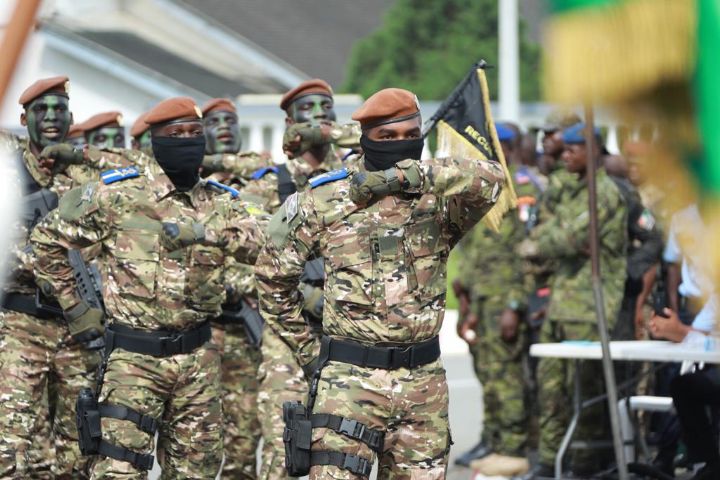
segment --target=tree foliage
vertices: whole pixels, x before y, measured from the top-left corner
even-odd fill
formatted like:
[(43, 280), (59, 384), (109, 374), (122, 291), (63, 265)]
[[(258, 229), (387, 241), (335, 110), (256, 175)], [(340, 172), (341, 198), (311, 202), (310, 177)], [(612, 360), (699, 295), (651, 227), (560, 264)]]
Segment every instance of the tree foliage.
[[(393, 87), (406, 88), (416, 93), (422, 100), (443, 100), (464, 76), (475, 61), (483, 58), (491, 65), (498, 66), (498, 0), (397, 0), (388, 11), (380, 28), (354, 45), (348, 64), (348, 72), (342, 91), (355, 92), (367, 97), (382, 88)], [(520, 56), (521, 98), (527, 101), (539, 100), (539, 46), (526, 40), (521, 23)], [(492, 68), (487, 71), (492, 98), (496, 98), (498, 68)]]

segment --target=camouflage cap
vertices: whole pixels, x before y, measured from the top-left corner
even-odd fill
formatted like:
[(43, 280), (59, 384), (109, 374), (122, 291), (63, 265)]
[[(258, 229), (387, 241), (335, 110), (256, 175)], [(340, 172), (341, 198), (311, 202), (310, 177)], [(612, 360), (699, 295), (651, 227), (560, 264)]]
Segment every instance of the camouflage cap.
[(138, 116), (134, 123), (133, 123), (131, 127), (130, 132), (131, 137), (138, 137), (145, 133), (150, 127), (145, 121), (148, 111)]
[(151, 126), (185, 118), (202, 119), (202, 112), (193, 99), (189, 97), (173, 97), (159, 103), (146, 114), (145, 122)]
[(67, 76), (57, 76), (36, 81), (25, 90), (21, 95), (19, 99), (19, 104), (24, 106), (41, 96), (49, 94), (55, 94), (67, 97), (69, 96), (69, 80)]
[(214, 98), (209, 100), (203, 105), (201, 110), (204, 117), (210, 112), (217, 111), (226, 111), (236, 113), (237, 110), (235, 104), (231, 100), (224, 98)]
[(78, 124), (72, 124), (70, 127), (66, 136), (66, 140), (76, 138), (83, 137), (85, 132), (82, 122)]
[(123, 126), (123, 117), (121, 113), (117, 111), (109, 111), (96, 114), (83, 122), (81, 122), (86, 133), (106, 126), (121, 127)]
[(580, 117), (573, 111), (565, 109), (557, 109), (553, 111), (546, 117), (545, 122), (541, 129), (546, 132), (550, 132), (565, 129), (582, 121)]
[(396, 88), (387, 88), (377, 92), (367, 99), (352, 115), (352, 119), (358, 121), (361, 125), (363, 129), (371, 128), (379, 125), (398, 122), (419, 116), (420, 112), (419, 102), (415, 94), (407, 90)]
[(286, 111), (293, 101), (305, 96), (313, 94), (319, 94), (331, 97), (333, 96), (333, 91), (331, 86), (323, 80), (319, 79), (313, 79), (301, 83), (301, 84), (287, 92), (282, 98), (280, 104), (280, 108)]

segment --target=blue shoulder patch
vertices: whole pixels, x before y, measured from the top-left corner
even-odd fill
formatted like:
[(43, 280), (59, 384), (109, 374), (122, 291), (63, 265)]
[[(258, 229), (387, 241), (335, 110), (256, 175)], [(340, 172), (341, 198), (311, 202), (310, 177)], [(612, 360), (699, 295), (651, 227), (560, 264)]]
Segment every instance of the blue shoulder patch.
[(116, 182), (132, 178), (140, 177), (140, 171), (135, 167), (127, 167), (125, 168), (115, 169), (104, 171), (106, 172), (101, 173), (101, 179), (103, 183), (107, 185)]
[(232, 198), (237, 198), (239, 194), (238, 190), (232, 187), (223, 184), (211, 179), (206, 180), (206, 184), (208, 184), (228, 192), (231, 194)]
[(254, 180), (256, 180), (260, 179), (268, 173), (273, 172), (271, 173), (276, 173), (278, 172), (278, 168), (273, 166), (274, 167), (265, 167), (261, 168), (253, 173), (250, 177)]
[(345, 168), (333, 171), (311, 178), (309, 182), (311, 188), (315, 188), (321, 185), (349, 177), (349, 171)]

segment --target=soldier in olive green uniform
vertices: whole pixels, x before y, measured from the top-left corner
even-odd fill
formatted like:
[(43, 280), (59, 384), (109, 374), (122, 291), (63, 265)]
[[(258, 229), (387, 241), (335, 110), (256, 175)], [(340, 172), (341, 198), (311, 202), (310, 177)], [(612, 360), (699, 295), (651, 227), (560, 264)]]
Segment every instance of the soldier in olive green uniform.
[(97, 113), (82, 123), (87, 143), (102, 149), (121, 148), (125, 148), (125, 133), (122, 113), (115, 111)]
[[(258, 372), (261, 357), (259, 349), (251, 344), (243, 324), (222, 315), (212, 323), (213, 340), (221, 351), (221, 385), (224, 422), (224, 459), (222, 478), (233, 479), (251, 479), (256, 477), (256, 454), (261, 433), (257, 412)], [(206, 154), (203, 161), (203, 174), (214, 172), (210, 177), (228, 185), (243, 185), (254, 171), (268, 164), (267, 159), (251, 152), (239, 153), (241, 144), (238, 128), (238, 119), (235, 106), (229, 99), (215, 98), (205, 103), (202, 108), (206, 142)], [(240, 300), (257, 298), (252, 265), (235, 263), (226, 275), (226, 286), (230, 294), (224, 309), (238, 311), (242, 308)]]
[[(483, 387), (484, 421), (482, 441), (472, 449), (456, 459), (456, 463), (468, 466), (472, 460), (484, 457), (491, 452), (509, 456), (525, 456), (528, 444), (530, 409), (529, 399), (528, 334), (525, 321), (527, 285), (522, 258), (515, 254), (514, 247), (528, 236), (528, 224), (536, 207), (544, 180), (536, 170), (524, 165), (511, 164), (510, 169), (518, 199), (518, 207), (503, 220), (499, 233), (479, 224), (463, 244), (458, 277), (461, 281), (461, 295), (468, 295), (469, 314), (461, 321), (459, 331), (468, 342), (474, 362), (475, 372)], [(497, 124), (498, 138), (503, 145), (514, 138), (514, 132), (501, 124)]]
[[(567, 340), (599, 340), (591, 279), (591, 264), (589, 252), (589, 229), (587, 173), (587, 150), (583, 133), (585, 124), (578, 124), (565, 130), (563, 136), (565, 147), (563, 157), (567, 170), (576, 177), (575, 183), (566, 185), (552, 215), (540, 224), (518, 250), (526, 257), (551, 260), (555, 263), (551, 286), (552, 295), (541, 337), (541, 342), (559, 342)], [(627, 211), (622, 195), (613, 181), (601, 169), (597, 171), (597, 197), (600, 246), (600, 270), (602, 274), (605, 310), (611, 332), (616, 320), (623, 294), (626, 270), (627, 232)], [(568, 425), (572, 410), (567, 401), (573, 397), (573, 367), (568, 360), (548, 358), (540, 361), (538, 369), (541, 432), (539, 449), (540, 465), (536, 474), (552, 474), (555, 457)], [(607, 440), (609, 422), (602, 402), (583, 410), (575, 437), (584, 441)], [(605, 467), (612, 454), (611, 449), (573, 450), (570, 465), (576, 475), (585, 475)], [(580, 371), (581, 392), (585, 399), (604, 393), (603, 372), (599, 361), (581, 362)], [(599, 157), (599, 150), (593, 153), (595, 158)]]
[(310, 478), (367, 478), (374, 458), (379, 456), (380, 478), (444, 479), (450, 444), (447, 383), (439, 355), (438, 335), (445, 311), (446, 263), (450, 249), (492, 206), (503, 185), (503, 172), (496, 162), (446, 158), (418, 161), (423, 148), (418, 101), (410, 91), (388, 88), (370, 97), (352, 117), (362, 123), (363, 164), (316, 177), (310, 181), (310, 189), (289, 197), (270, 222), (268, 242), (256, 265), (261, 309), (270, 327), (295, 353), (298, 363), (311, 372), (319, 350), (314, 334), (302, 316), (302, 299), (296, 292), (305, 260), (317, 253), (325, 258), (323, 333), (319, 360), (324, 363), (318, 383), (313, 434)]
[[(158, 450), (164, 452), (160, 462), (165, 479), (213, 478), (219, 470), (222, 456), (222, 417), (220, 401), (220, 354), (212, 341), (208, 319), (217, 316), (225, 299), (225, 266), (231, 259), (252, 264), (263, 241), (264, 215), (255, 208), (235, 199), (236, 191), (215, 182), (198, 180), (205, 146), (200, 110), (190, 98), (180, 97), (163, 101), (150, 111), (145, 120), (151, 126), (154, 158), (144, 169), (128, 168), (104, 172), (100, 183), (90, 183), (65, 195), (56, 212), (33, 231), (32, 246), (38, 258), (34, 270), (43, 291), (55, 295), (72, 323), (97, 324), (103, 314), (75, 294), (75, 282), (67, 261), (67, 250), (100, 244), (107, 273), (103, 291), (107, 318), (104, 379), (100, 386), (100, 410), (89, 410), (82, 417), (93, 439), (101, 425), (102, 435), (97, 448), (100, 455), (93, 468), (94, 478), (145, 478), (153, 463), (154, 433), (159, 432)], [(92, 423), (99, 414), (102, 423)]]
[[(123, 157), (113, 164), (106, 154), (93, 148), (76, 151), (69, 145), (62, 143), (73, 119), (68, 107), (68, 77), (54, 77), (37, 81), (23, 93), (19, 103), (25, 108), (20, 120), (28, 129), (29, 137), (26, 141), (4, 136), (16, 161), (17, 179), (24, 194), (24, 217), (13, 227), (17, 240), (10, 254), (10, 274), (3, 288), (0, 341), (0, 429), (0, 475), (4, 478), (67, 478), (81, 475), (85, 465), (78, 449), (74, 412), (74, 401), (80, 389), (91, 385), (100, 356), (97, 351), (88, 350), (82, 342), (77, 340), (62, 317), (62, 313), (51, 297), (40, 296), (40, 307), (36, 302), (37, 289), (34, 283), (32, 268), (36, 260), (27, 243), (31, 231), (56, 204), (58, 197), (87, 178), (98, 177), (98, 172), (87, 165), (120, 166), (130, 163)], [(49, 158), (53, 148), (76, 153), (71, 160), (85, 165), (68, 165), (69, 161)], [(53, 406), (53, 415), (48, 415), (47, 402)], [(54, 444), (54, 451), (46, 446)]]
[[(316, 79), (302, 83), (282, 96), (280, 107), (285, 113), (288, 127), (284, 136), (284, 149), (289, 157), (285, 164), (258, 170), (242, 192), (271, 212), (277, 211), (288, 196), (297, 191), (303, 191), (309, 188), (309, 181), (312, 177), (343, 167), (337, 145), (348, 146), (356, 145), (359, 137), (359, 128), (351, 126), (339, 126), (333, 123), (336, 119), (331, 88), (326, 82)], [(301, 400), (306, 397), (308, 389), (307, 380), (288, 347), (267, 327), (263, 333), (262, 362), (259, 371), (260, 389), (258, 399), (258, 407), (264, 443), (260, 478), (281, 478), (285, 476), (284, 463), (282, 404), (286, 401)], [(322, 291), (312, 284), (322, 283), (322, 279), (316, 279), (302, 286), (306, 306), (305, 313), (317, 332), (321, 327), (319, 320), (322, 305)]]
[(263, 155), (253, 152), (241, 152), (241, 139), (239, 129), (237, 111), (233, 102), (224, 98), (214, 98), (205, 103), (202, 108), (203, 113), (206, 139), (206, 154), (202, 164), (203, 170), (203, 175), (210, 175), (214, 179), (228, 185), (242, 187), (249, 181), (253, 173), (261, 168), (269, 167), (272, 163), (268, 156)]

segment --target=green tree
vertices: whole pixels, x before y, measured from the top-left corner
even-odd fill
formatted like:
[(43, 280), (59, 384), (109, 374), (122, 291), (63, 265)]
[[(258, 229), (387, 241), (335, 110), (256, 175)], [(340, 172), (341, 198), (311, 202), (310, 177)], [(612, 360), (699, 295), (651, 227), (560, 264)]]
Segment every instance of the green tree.
[[(422, 100), (443, 100), (465, 75), (473, 62), (483, 58), (491, 65), (498, 66), (498, 0), (397, 0), (385, 15), (382, 27), (355, 44), (349, 60), (347, 78), (341, 89), (346, 92), (356, 92), (366, 97), (383, 88), (392, 87), (406, 88), (416, 93)], [(538, 100), (540, 96), (539, 69), (540, 48), (525, 38), (523, 25), (521, 24), (520, 55), (521, 99), (527, 101)], [(487, 71), (491, 97), (497, 98), (497, 68), (492, 68)]]

